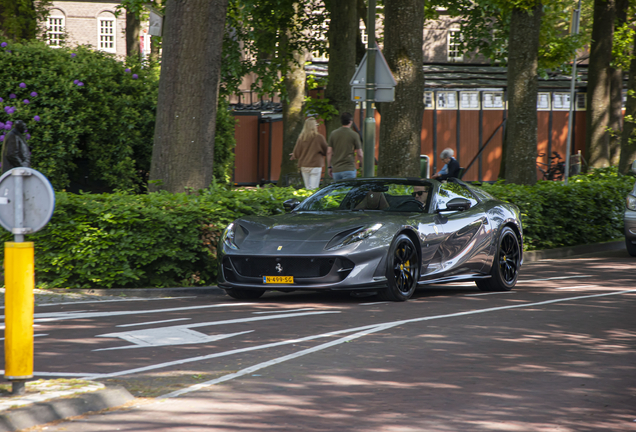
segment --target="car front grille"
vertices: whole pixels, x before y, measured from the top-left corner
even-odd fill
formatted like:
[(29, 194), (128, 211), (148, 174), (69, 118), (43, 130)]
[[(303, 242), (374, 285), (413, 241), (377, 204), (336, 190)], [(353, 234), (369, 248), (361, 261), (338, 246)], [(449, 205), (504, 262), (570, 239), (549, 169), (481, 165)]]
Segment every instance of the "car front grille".
[(330, 280), (325, 282), (334, 282), (342, 280), (349, 274), (354, 267), (353, 261), (340, 257), (265, 257), (243, 256), (225, 256), (223, 266), (224, 273), (228, 280), (237, 279), (257, 278), (262, 279), (263, 276), (293, 276), (295, 280), (300, 279), (308, 279), (325, 278)]

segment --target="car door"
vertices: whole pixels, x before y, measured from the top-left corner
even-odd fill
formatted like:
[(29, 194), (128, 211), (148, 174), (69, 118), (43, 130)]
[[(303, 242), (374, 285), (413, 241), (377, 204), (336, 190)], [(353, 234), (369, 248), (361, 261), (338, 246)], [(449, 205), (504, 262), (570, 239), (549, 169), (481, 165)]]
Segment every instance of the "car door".
[[(449, 275), (480, 272), (486, 263), (489, 255), (490, 246), (489, 235), (491, 228), (487, 215), (479, 201), (467, 187), (462, 184), (454, 182), (442, 183), (436, 197), (435, 208), (441, 213), (440, 226), (444, 231), (444, 239), (439, 248), (442, 262), (442, 267)], [(446, 207), (448, 202), (455, 198), (463, 198), (468, 200), (472, 206), (467, 210), (447, 212), (443, 211)]]

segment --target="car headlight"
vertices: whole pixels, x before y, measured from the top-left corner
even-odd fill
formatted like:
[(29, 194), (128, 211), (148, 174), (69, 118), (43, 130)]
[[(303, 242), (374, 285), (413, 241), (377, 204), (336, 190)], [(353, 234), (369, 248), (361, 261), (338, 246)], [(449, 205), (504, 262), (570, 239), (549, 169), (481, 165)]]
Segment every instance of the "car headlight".
[(626, 206), (629, 210), (633, 210), (636, 211), (636, 196), (629, 194), (628, 193), (626, 200)]
[(340, 242), (335, 245), (328, 247), (328, 250), (336, 250), (349, 245), (356, 242), (363, 240), (369, 237), (379, 230), (382, 226), (381, 222), (368, 227), (364, 227), (357, 230), (343, 238)]
[(223, 244), (232, 249), (238, 249), (238, 248), (235, 243), (236, 225), (233, 221), (226, 228), (223, 234), (222, 239)]

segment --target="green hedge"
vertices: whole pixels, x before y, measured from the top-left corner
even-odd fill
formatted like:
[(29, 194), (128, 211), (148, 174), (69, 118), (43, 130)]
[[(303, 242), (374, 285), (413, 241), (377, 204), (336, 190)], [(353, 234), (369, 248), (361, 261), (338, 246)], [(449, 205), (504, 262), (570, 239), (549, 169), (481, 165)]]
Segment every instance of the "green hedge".
[(567, 185), (560, 182), (542, 181), (533, 186), (516, 185), (499, 182), (493, 185), (483, 184), (482, 188), (500, 199), (516, 204), (521, 209), (524, 234), (524, 250), (546, 249), (607, 241), (623, 237), (623, 217), (627, 192), (632, 190), (634, 183), (634, 176), (619, 175), (616, 168), (596, 169), (589, 174), (572, 177)]
[[(58, 193), (55, 214), (45, 230), (27, 237), (36, 244), (36, 281), (39, 287), (58, 287), (81, 288), (197, 286), (214, 284), (216, 279), (216, 247), (222, 231), (230, 221), (246, 215), (265, 215), (283, 213), (282, 202), (291, 197), (304, 198), (310, 191), (274, 187), (246, 189), (229, 189), (217, 184), (195, 194), (152, 193), (147, 195), (111, 194), (82, 194)], [(615, 169), (596, 170), (593, 174), (572, 178), (568, 186), (555, 182), (540, 182), (534, 186), (507, 185), (502, 183), (482, 186), (485, 190), (500, 198), (518, 205), (523, 214), (525, 250), (559, 247), (612, 240), (623, 237), (623, 216), (625, 196), (633, 187), (634, 177), (618, 175)], [(2, 230), (3, 241), (11, 241), (10, 233)]]
[[(27, 240), (35, 242), (36, 282), (39, 287), (97, 288), (126, 287), (169, 287), (213, 284), (216, 278), (216, 244), (223, 230), (233, 219), (247, 215), (265, 215), (283, 212), (282, 201), (292, 197), (302, 198), (310, 193), (289, 188), (260, 188), (248, 191), (227, 189), (221, 186), (213, 186), (197, 194), (171, 194), (162, 192), (145, 195), (109, 194), (84, 194), (56, 193), (56, 210), (49, 224), (41, 232), (28, 236)], [(3, 241), (11, 241), (11, 235), (2, 229)]]

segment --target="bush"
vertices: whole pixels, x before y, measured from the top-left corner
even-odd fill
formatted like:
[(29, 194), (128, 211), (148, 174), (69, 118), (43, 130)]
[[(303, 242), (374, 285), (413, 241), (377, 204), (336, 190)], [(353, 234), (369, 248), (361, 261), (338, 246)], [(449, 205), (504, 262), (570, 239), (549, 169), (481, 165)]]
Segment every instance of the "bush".
[(29, 130), (33, 167), (48, 177), (57, 191), (66, 188), (74, 181), (81, 184), (100, 182), (109, 188), (138, 191), (143, 189), (145, 174), (149, 170), (153, 138), (158, 82), (155, 72), (132, 60), (125, 64), (119, 61), (112, 55), (82, 47), (53, 49), (41, 42), (30, 42), (23, 44), (5, 44), (0, 50), (0, 105), (0, 121), (4, 124), (16, 119), (24, 119)]
[(567, 185), (560, 182), (542, 181), (533, 186), (516, 185), (499, 182), (493, 185), (482, 184), (483, 189), (502, 200), (516, 204), (521, 210), (524, 233), (524, 250), (546, 249), (607, 241), (623, 237), (623, 214), (625, 207), (625, 197), (634, 186), (634, 177), (620, 175), (615, 167), (595, 170), (589, 174), (572, 177)]
[[(41, 231), (27, 237), (35, 243), (36, 283), (41, 287), (95, 288), (128, 287), (164, 287), (206, 285), (214, 283), (216, 276), (216, 246), (224, 227), (236, 218), (248, 215), (269, 215), (283, 212), (282, 203), (287, 198), (309, 196), (309, 191), (297, 191), (292, 188), (268, 188), (249, 190), (231, 190), (221, 186), (215, 185), (197, 194), (173, 194), (161, 192), (146, 195), (110, 194), (86, 194), (56, 193), (56, 210), (49, 224)], [(3, 230), (3, 241), (11, 241), (11, 235)]]

